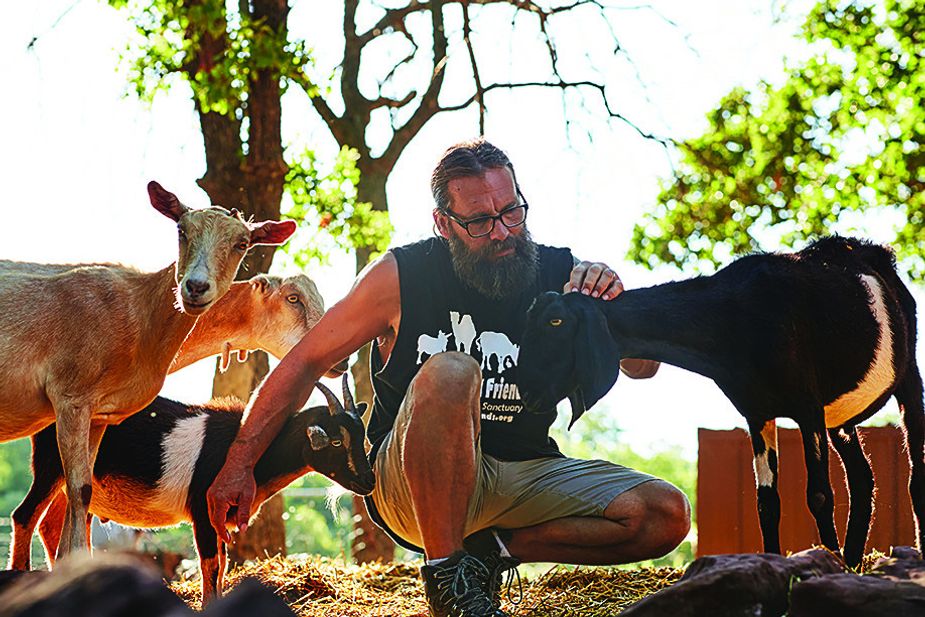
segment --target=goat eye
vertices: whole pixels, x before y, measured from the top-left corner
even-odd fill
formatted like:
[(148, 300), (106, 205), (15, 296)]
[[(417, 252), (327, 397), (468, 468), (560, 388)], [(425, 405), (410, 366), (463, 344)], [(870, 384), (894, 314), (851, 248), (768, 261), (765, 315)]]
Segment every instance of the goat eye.
[(342, 445), (342, 441), (340, 440), (332, 440), (330, 443), (331, 446), (335, 447), (339, 447)]
[(300, 302), (299, 296), (296, 294), (291, 294), (287, 296), (287, 301), (290, 303), (295, 304)]
[(240, 251), (246, 251), (249, 247), (249, 242), (247, 241), (241, 241), (241, 242), (236, 243), (235, 248)]
[(178, 233), (178, 235), (181, 240), (185, 240), (187, 236), (185, 231), (179, 226), (177, 227)]
[(554, 327), (556, 327), (560, 326), (563, 322), (563, 320), (558, 318), (554, 318), (549, 321), (549, 324)]

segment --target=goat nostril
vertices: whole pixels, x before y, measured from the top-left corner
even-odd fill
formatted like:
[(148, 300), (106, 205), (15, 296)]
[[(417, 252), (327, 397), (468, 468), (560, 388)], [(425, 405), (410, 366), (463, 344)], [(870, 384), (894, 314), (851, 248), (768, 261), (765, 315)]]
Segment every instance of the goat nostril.
[(209, 290), (210, 286), (209, 281), (199, 281), (190, 279), (186, 283), (186, 288), (188, 292), (192, 295), (201, 295), (205, 293)]

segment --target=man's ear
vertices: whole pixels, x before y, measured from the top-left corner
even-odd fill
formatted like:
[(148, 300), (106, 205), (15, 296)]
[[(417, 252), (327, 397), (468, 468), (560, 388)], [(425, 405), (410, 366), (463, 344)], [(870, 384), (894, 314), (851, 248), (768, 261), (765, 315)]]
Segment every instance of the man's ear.
[(451, 223), (450, 219), (438, 208), (434, 208), (432, 213), (436, 231), (442, 238), (449, 238), (449, 231), (448, 227)]
[(575, 360), (575, 374), (578, 387), (569, 397), (572, 408), (572, 418), (569, 428), (586, 410), (590, 408), (612, 388), (618, 378), (620, 357), (617, 346), (608, 328), (605, 315), (597, 305), (600, 301), (587, 301), (575, 306), (579, 316), (574, 348)]

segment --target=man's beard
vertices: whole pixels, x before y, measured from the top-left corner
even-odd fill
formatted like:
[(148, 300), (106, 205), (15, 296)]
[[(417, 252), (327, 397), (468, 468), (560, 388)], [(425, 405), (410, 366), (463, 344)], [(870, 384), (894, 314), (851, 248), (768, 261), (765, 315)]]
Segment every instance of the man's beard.
[[(490, 243), (478, 249), (469, 249), (463, 241), (454, 234), (448, 235), (448, 244), (454, 269), (458, 277), (467, 285), (483, 295), (493, 299), (499, 300), (515, 296), (532, 285), (537, 277), (539, 269), (538, 249), (525, 227), (519, 234), (513, 234), (503, 241)], [(505, 257), (492, 259), (493, 255), (513, 247), (515, 252)]]

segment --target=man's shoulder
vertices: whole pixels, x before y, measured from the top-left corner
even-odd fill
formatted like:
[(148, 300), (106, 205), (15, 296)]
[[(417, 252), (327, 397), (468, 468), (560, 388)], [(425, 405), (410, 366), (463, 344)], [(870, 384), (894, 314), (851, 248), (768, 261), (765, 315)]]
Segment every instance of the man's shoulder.
[(441, 260), (448, 259), (448, 249), (444, 239), (436, 237), (432, 237), (400, 246), (391, 248), (388, 253), (394, 256), (400, 270), (413, 269), (417, 270), (423, 268), (427, 269), (437, 267)]
[(395, 255), (424, 256), (440, 251), (446, 250), (446, 242), (442, 238), (436, 237), (430, 237), (424, 239), (409, 243), (389, 249), (389, 252)]

